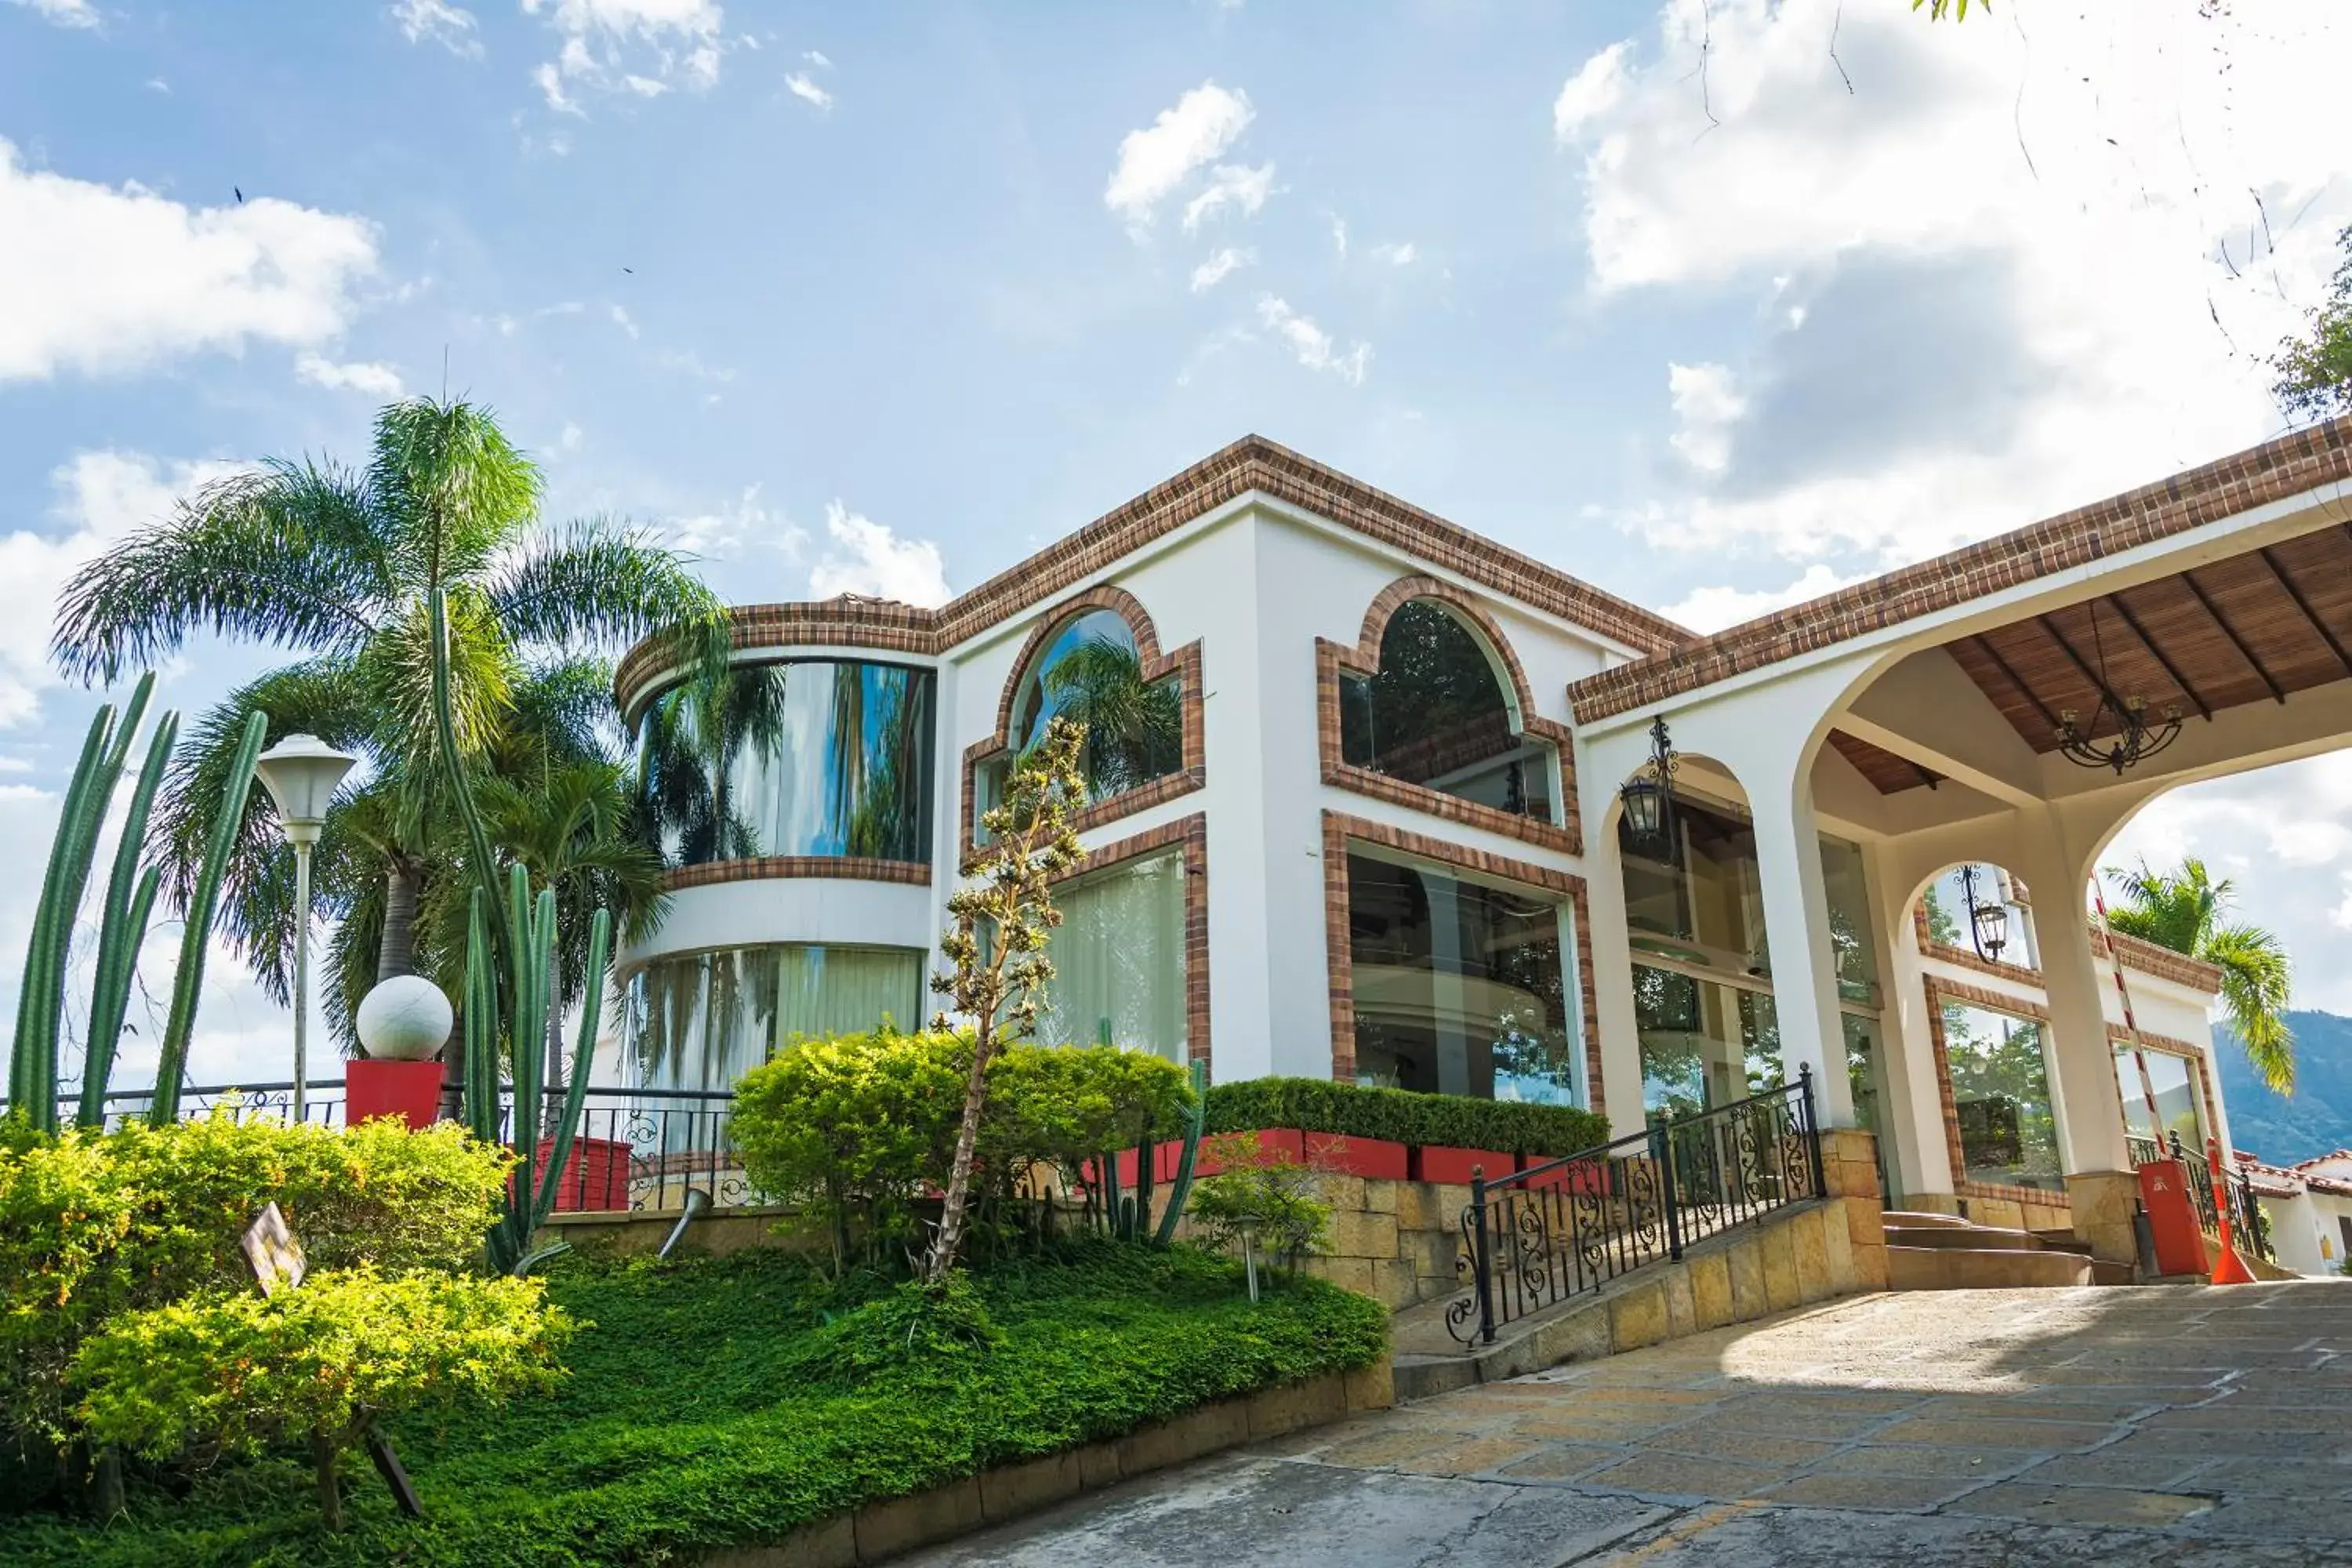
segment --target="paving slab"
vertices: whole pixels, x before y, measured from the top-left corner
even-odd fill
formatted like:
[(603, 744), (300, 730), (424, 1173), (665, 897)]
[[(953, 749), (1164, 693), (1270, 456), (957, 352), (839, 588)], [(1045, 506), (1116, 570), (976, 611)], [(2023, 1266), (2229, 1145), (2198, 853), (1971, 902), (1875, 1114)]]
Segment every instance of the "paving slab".
[(1574, 1568), (1620, 1563), (1647, 1568), (1811, 1568), (1825, 1563), (1951, 1568), (2130, 1562), (2137, 1568), (2308, 1568), (2352, 1563), (2352, 1280), (2337, 1284), (1898, 1293), (1821, 1304), (1630, 1354), (1468, 1389), (1143, 1479), (909, 1560), (924, 1568), (1095, 1568), (1206, 1563), (1312, 1568)]

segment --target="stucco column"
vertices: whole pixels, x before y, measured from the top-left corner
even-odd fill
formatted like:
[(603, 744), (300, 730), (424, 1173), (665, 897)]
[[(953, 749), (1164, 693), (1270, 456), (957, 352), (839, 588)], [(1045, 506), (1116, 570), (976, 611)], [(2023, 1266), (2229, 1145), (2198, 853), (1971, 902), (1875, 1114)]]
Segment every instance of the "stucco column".
[(1592, 990), (1599, 1034), (1601, 1082), (1598, 1108), (1607, 1116), (1612, 1138), (1641, 1131), (1645, 1120), (1643, 1066), (1632, 977), (1633, 953), (1628, 941), (1622, 867), (1614, 826), (1588, 847), (1587, 903), (1589, 908)]
[(2032, 893), (2035, 926), (2049, 1023), (2047, 1042), (2053, 1110), (2061, 1163), (2073, 1211), (2073, 1230), (2103, 1258), (2129, 1262), (2138, 1254), (2132, 1221), (2137, 1191), (2126, 1142), (2126, 1130), (2103, 999), (2114, 984), (2105, 957), (2093, 949), (2083, 868), (2052, 826), (2026, 832), (2025, 852), (2011, 868), (2024, 877)]
[(1881, 1101), (1880, 1152), (1889, 1174), (1903, 1194), (1950, 1192), (1953, 1178), (1940, 1089), (1927, 1023), (1925, 984), (1909, 892), (1926, 873), (1911, 858), (1882, 844), (1865, 848), (1871, 919), (1876, 941), (1882, 1005), (1879, 1042), (1885, 1089)]
[(1769, 965), (1784, 1068), (1791, 1079), (1805, 1066), (1813, 1072), (1817, 1115), (1822, 1126), (1853, 1127), (1854, 1117), (1836, 987), (1834, 960), (1821, 852), (1809, 779), (1801, 774), (1796, 760), (1783, 754), (1739, 773), (1752, 811)]

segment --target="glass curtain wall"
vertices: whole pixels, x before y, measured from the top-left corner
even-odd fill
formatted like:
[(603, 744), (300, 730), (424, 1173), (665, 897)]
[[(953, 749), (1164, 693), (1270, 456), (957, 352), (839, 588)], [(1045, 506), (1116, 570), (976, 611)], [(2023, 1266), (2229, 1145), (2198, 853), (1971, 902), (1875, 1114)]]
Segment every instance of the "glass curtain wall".
[[(1621, 829), (1620, 846), (1634, 968), (1637, 1024), (1643, 1058), (1645, 1103), (1655, 1115), (1682, 1118), (1782, 1083), (1786, 1073), (1770, 987), (1769, 956), (1752, 825), (1738, 812), (1706, 801), (1676, 798), (1672, 843), (1664, 852)], [(1823, 834), (1820, 841), (1848, 1067), (1858, 1113), (1874, 1131), (1884, 1072), (1875, 1054), (1881, 978), (1870, 921), (1864, 852), (1855, 844)]]
[(1554, 822), (1554, 759), (1550, 747), (1526, 741), (1513, 730), (1509, 702), (1485, 647), (1454, 616), (1435, 602), (1416, 599), (1396, 611), (1383, 634), (1378, 674), (1341, 676), (1341, 751), (1348, 763), (1521, 816)]
[(1184, 867), (1181, 851), (1126, 862), (1055, 890), (1055, 900), (1064, 921), (1050, 936), (1048, 954), (1055, 968), (1036, 1037), (1051, 1044), (1110, 1043), (1150, 1051), (1181, 1063), (1188, 1059), (1186, 993)]
[(925, 954), (919, 951), (803, 944), (780, 944), (716, 950), (658, 960), (639, 970), (630, 982), (626, 1022), (628, 1054), (639, 1087), (654, 1091), (667, 1089), (722, 1091), (793, 1040), (868, 1031), (887, 1021), (908, 1029), (921, 1025)]
[(1960, 1137), (1964, 1181), (2061, 1191), (2063, 1187), (2050, 1092), (2044, 1027), (2036, 1021), (1948, 999), (1940, 1011), (1952, 1098)]
[(739, 666), (715, 690), (683, 685), (654, 700), (639, 724), (645, 801), (667, 856), (676, 865), (760, 857), (850, 856), (925, 863), (929, 859), (934, 783), (934, 676), (930, 671), (885, 664), (842, 661)]
[(1578, 988), (1563, 935), (1565, 910), (1549, 897), (1464, 880), (1438, 870), (1350, 854), (1347, 860), (1358, 1081), (1409, 1089), (1551, 1104), (1577, 1102)]

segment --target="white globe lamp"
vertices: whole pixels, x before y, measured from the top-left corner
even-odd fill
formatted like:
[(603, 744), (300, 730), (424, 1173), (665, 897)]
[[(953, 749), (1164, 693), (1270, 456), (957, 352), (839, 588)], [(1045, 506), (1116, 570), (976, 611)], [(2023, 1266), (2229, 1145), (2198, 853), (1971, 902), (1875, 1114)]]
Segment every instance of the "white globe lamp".
[(354, 1027), (360, 1043), (370, 1058), (401, 1061), (425, 1061), (437, 1055), (450, 1036), (454, 1024), (453, 1006), (440, 989), (424, 977), (411, 974), (388, 978), (369, 991), (355, 1012)]

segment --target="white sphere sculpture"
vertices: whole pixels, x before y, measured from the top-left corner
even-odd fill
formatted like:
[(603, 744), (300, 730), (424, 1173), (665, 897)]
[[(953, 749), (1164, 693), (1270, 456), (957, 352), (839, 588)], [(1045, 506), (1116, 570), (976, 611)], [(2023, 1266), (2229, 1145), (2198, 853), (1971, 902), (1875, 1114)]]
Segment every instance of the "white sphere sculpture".
[(449, 1037), (454, 1024), (453, 1007), (444, 994), (428, 980), (414, 974), (393, 977), (375, 985), (360, 1003), (354, 1021), (358, 1040), (370, 1057), (395, 1060), (427, 1060), (437, 1054)]

